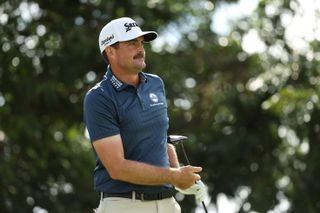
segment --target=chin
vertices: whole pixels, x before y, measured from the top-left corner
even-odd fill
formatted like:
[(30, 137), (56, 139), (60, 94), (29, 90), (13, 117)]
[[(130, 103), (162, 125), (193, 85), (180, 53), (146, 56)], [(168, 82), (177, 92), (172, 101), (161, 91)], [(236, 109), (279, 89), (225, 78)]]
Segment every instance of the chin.
[(137, 68), (141, 70), (145, 68), (146, 66), (146, 64), (142, 64), (144, 65), (140, 65), (136, 66)]

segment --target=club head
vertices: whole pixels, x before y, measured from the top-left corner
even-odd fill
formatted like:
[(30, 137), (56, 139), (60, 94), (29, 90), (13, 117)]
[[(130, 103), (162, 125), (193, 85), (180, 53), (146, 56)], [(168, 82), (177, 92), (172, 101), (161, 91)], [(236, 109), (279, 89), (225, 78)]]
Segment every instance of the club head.
[(168, 135), (167, 140), (167, 142), (172, 144), (175, 145), (180, 143), (188, 139), (188, 137), (180, 135)]

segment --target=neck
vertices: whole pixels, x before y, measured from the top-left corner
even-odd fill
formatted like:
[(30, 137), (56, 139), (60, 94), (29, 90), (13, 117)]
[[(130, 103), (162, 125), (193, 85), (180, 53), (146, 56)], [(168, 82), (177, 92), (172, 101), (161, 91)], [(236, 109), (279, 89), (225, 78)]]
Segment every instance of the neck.
[(134, 87), (138, 86), (139, 82), (139, 72), (127, 72), (117, 69), (115, 69), (111, 68), (113, 73), (117, 78), (118, 79), (123, 82), (129, 85), (136, 86)]

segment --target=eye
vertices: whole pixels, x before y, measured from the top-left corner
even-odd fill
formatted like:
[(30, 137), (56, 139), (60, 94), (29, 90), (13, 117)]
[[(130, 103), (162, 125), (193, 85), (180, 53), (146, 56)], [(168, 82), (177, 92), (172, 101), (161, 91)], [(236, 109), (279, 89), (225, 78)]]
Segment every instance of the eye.
[(136, 45), (137, 43), (137, 41), (135, 40), (133, 40), (129, 42), (129, 45)]
[(128, 41), (127, 44), (129, 46), (134, 46), (139, 47), (140, 46), (144, 46), (144, 41), (142, 40), (130, 40), (132, 41)]

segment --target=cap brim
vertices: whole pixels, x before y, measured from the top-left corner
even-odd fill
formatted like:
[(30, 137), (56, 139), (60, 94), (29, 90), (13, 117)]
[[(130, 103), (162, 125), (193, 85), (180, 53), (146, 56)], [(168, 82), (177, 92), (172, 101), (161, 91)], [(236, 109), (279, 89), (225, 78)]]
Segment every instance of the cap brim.
[[(154, 31), (143, 31), (145, 32), (140, 32), (138, 33), (125, 38), (119, 39), (118, 42), (120, 42), (129, 41), (143, 36), (144, 38), (144, 42), (150, 42), (157, 38), (158, 34)], [(111, 45), (110, 43), (109, 47)]]
[(158, 35), (156, 32), (152, 31), (146, 31), (148, 32), (143, 32), (142, 36), (144, 37), (144, 41), (146, 42), (150, 42), (156, 39)]

